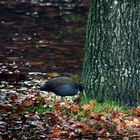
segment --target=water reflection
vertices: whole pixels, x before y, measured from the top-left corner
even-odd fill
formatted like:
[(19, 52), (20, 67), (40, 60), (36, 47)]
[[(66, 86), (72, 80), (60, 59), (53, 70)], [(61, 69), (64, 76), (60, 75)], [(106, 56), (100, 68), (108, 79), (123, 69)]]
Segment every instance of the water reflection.
[(87, 6), (79, 1), (74, 2), (70, 0), (65, 0), (61, 1), (55, 0), (30, 0), (32, 1), (26, 0), (16, 1), (12, 0), (8, 1), (1, 1), (0, 6), (0, 62), (14, 62), (18, 63), (31, 64), (28, 68), (29, 71), (38, 71), (47, 72), (51, 71), (64, 72), (80, 72), (82, 67), (83, 53), (83, 49), (85, 41), (85, 32), (87, 13)]

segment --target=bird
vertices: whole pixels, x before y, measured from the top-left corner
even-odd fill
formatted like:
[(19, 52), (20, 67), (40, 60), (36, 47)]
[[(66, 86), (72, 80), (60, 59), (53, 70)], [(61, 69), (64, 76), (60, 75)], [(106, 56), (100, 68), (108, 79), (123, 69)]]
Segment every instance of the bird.
[[(79, 84), (74, 81), (75, 80), (70, 77), (66, 76), (58, 76), (53, 78), (52, 78), (47, 81), (40, 89), (41, 91), (45, 91), (52, 92), (58, 96), (60, 96), (63, 98), (61, 98), (66, 104), (66, 102), (63, 97), (64, 97), (67, 96), (73, 96), (77, 94), (79, 93), (77, 92), (82, 92), (83, 90), (83, 86), (80, 82)], [(56, 103), (56, 97), (54, 97), (54, 103)]]

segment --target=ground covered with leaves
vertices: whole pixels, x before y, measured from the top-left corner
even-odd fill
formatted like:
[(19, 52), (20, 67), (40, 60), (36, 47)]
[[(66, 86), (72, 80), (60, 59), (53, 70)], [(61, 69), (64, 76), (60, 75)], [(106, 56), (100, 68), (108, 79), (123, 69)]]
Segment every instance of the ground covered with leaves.
[(140, 139), (140, 106), (128, 109), (127, 107), (125, 111), (120, 111), (114, 108), (110, 108), (104, 105), (100, 105), (98, 112), (96, 108), (98, 103), (94, 100), (91, 100), (85, 103), (78, 100), (83, 100), (78, 97), (66, 98), (67, 103), (63, 102), (59, 97), (57, 98), (58, 102), (56, 105), (53, 101), (55, 95), (53, 93), (43, 92), (39, 90), (40, 85), (42, 85), (44, 81), (31, 79), (33, 80), (21, 82), (15, 85), (9, 83), (1, 80), (0, 89), (0, 139), (3, 140), (9, 139), (20, 140), (40, 139), (53, 140), (77, 140), (84, 139), (82, 140), (99, 139), (125, 139), (123, 140), (132, 139), (136, 140)]

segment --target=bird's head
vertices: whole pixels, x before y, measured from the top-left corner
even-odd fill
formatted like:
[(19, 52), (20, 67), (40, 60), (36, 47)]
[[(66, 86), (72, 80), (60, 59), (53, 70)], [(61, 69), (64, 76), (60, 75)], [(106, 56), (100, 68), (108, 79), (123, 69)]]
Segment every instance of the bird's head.
[(51, 87), (49, 83), (46, 82), (43, 86), (40, 87), (40, 90), (43, 91), (51, 91)]
[(81, 82), (79, 85), (78, 83), (78, 88), (80, 92), (83, 92), (84, 88), (83, 84)]

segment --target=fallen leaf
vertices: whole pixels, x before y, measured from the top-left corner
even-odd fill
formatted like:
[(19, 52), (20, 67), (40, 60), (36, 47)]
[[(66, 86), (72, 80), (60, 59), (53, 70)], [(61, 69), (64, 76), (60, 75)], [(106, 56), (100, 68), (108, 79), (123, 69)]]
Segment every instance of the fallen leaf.
[(96, 104), (96, 100), (90, 100), (90, 105), (92, 106)]
[(119, 118), (115, 118), (111, 120), (117, 124), (117, 129), (120, 131), (124, 129), (126, 125), (124, 124), (126, 123), (122, 122)]
[(53, 113), (49, 112), (45, 112), (44, 114), (45, 120), (50, 127), (51, 125), (51, 127), (55, 125), (56, 124), (58, 120), (56, 115)]
[(136, 107), (135, 106), (132, 110), (132, 114), (136, 116), (140, 117), (140, 106)]
[(101, 116), (103, 116), (97, 113), (92, 112), (91, 111), (90, 116), (96, 120), (101, 120)]
[(11, 100), (14, 101), (18, 99), (18, 95), (16, 94), (12, 94), (10, 97)]
[(13, 108), (11, 104), (0, 104), (0, 110), (3, 110), (8, 112), (12, 111)]
[(33, 98), (27, 98), (29, 97), (25, 98), (22, 102), (22, 106), (29, 106), (33, 105), (35, 101), (34, 102)]
[(134, 120), (124, 120), (124, 121), (126, 125), (127, 126), (132, 127), (136, 127), (140, 126), (140, 120), (136, 118), (132, 119)]
[(71, 125), (71, 127), (72, 129), (81, 128), (88, 130), (92, 128), (86, 123), (82, 122), (77, 122)]
[(77, 105), (72, 105), (71, 107), (71, 111), (72, 113), (76, 113), (80, 107)]
[(60, 136), (69, 136), (69, 134), (70, 132), (59, 129), (53, 129), (53, 133), (49, 134), (48, 134), (44, 137), (49, 138), (58, 138)]
[(80, 107), (84, 110), (90, 110), (91, 109), (91, 105), (89, 104), (85, 104)]

